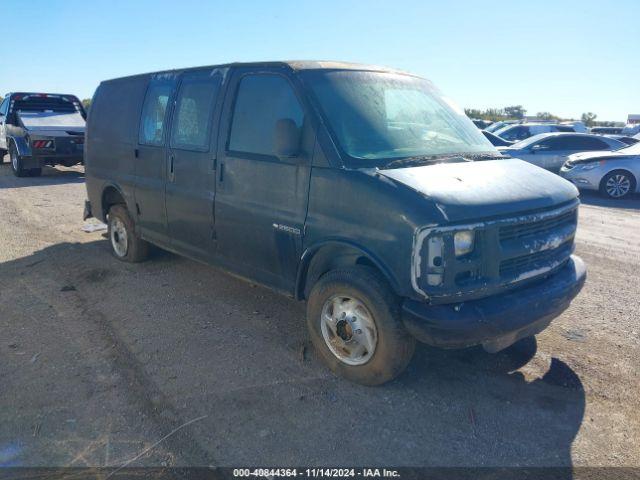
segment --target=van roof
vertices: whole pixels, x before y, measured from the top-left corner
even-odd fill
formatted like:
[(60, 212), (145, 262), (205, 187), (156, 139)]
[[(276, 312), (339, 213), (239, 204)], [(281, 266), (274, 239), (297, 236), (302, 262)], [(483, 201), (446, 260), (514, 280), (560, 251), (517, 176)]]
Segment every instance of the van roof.
[(148, 75), (155, 75), (173, 73), (180, 73), (195, 70), (209, 68), (250, 67), (280, 67), (289, 68), (296, 71), (303, 70), (358, 70), (384, 72), (415, 76), (414, 74), (396, 69), (375, 65), (336, 61), (310, 60), (297, 60), (293, 61), (273, 61), (251, 62), (237, 62), (222, 64), (164, 70), (137, 74), (105, 80), (102, 83), (138, 77)]

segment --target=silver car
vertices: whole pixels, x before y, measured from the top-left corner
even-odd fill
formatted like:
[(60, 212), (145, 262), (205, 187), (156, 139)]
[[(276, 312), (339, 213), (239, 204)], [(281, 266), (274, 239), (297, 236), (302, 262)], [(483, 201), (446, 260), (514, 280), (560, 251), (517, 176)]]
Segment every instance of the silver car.
[(578, 133), (571, 133), (556, 132), (536, 135), (507, 147), (497, 147), (502, 153), (528, 162), (551, 171), (557, 173), (570, 155), (578, 152), (601, 151), (605, 150), (609, 151), (624, 148), (625, 144), (618, 140), (597, 135)]
[(612, 152), (606, 151), (590, 152), (571, 155), (560, 171), (560, 175), (573, 183), (580, 189), (598, 190), (605, 196), (616, 199), (625, 198), (638, 191), (640, 175), (640, 143)]

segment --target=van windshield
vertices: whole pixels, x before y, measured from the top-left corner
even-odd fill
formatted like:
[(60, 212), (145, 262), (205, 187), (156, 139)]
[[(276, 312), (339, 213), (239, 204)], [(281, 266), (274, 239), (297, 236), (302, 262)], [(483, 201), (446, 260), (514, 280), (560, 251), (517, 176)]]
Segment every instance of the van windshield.
[(429, 81), (412, 76), (381, 72), (308, 70), (300, 73), (304, 82), (310, 87), (335, 138), (343, 151), (356, 166), (380, 166), (393, 159), (491, 152), (498, 152), (459, 108), (442, 96)]

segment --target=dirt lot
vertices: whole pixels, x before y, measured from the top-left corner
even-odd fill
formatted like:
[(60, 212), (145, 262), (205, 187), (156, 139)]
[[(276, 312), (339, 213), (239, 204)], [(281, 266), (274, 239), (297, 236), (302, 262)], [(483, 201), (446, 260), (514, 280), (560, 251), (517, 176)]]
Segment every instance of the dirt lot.
[(577, 251), (588, 264), (590, 278), (574, 304), (533, 342), (493, 356), (480, 350), (442, 351), (421, 346), (407, 372), (397, 380), (380, 388), (359, 387), (333, 377), (319, 362), (307, 342), (302, 304), (175, 255), (156, 250), (151, 261), (133, 266), (112, 259), (102, 233), (82, 233), (83, 177), (81, 169), (46, 169), (43, 178), (15, 178), (6, 163), (0, 171), (0, 465), (121, 465), (165, 438), (131, 465), (176, 465), (261, 466), (310, 465), (391, 466), (640, 465), (640, 199), (612, 203), (587, 194), (580, 212)]

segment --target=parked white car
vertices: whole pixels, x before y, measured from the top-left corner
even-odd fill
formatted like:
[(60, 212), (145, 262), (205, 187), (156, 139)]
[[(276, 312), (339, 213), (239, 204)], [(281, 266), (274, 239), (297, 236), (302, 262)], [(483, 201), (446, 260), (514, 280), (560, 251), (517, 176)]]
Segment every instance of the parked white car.
[(520, 123), (522, 124), (508, 125), (492, 133), (506, 140), (517, 142), (543, 133), (558, 132), (576, 132), (574, 125), (565, 125), (550, 123)]
[(557, 133), (546, 133), (534, 136), (507, 147), (497, 147), (500, 152), (506, 155), (521, 159), (538, 166), (557, 173), (570, 155), (578, 152), (601, 151), (610, 151), (624, 148), (627, 144), (615, 139), (592, 134), (555, 132)]
[(561, 126), (568, 126), (572, 127), (575, 132), (582, 133), (589, 133), (589, 129), (586, 126), (582, 121), (565, 121), (560, 123)]
[(621, 135), (630, 136), (632, 137), (636, 135), (640, 134), (640, 124), (628, 124), (621, 130)]
[(580, 189), (599, 190), (604, 196), (616, 199), (625, 198), (635, 192), (639, 192), (640, 166), (640, 143), (612, 152), (606, 151), (598, 151), (571, 155), (560, 171), (560, 175), (573, 183)]

